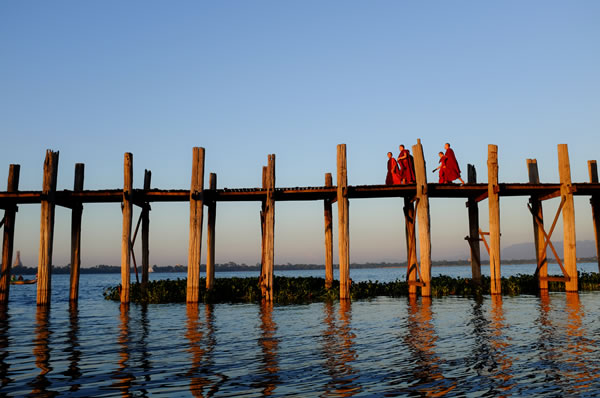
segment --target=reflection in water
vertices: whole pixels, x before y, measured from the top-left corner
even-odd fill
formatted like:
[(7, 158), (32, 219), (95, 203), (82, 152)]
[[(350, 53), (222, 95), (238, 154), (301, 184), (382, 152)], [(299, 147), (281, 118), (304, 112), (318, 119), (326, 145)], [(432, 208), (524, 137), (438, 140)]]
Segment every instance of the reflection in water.
[(129, 392), (132, 382), (135, 378), (129, 367), (130, 355), (130, 349), (129, 347), (130, 339), (129, 320), (130, 322), (129, 305), (127, 304), (120, 304), (120, 318), (119, 333), (117, 341), (119, 354), (118, 369), (114, 372), (113, 377), (116, 381), (112, 383), (112, 387), (120, 390), (123, 396), (130, 396)]
[(81, 354), (79, 340), (79, 316), (77, 303), (71, 302), (69, 306), (69, 328), (67, 334), (67, 347), (65, 351), (68, 355), (69, 365), (67, 370), (63, 374), (70, 378), (71, 386), (69, 391), (74, 392), (79, 391), (81, 384), (76, 382), (82, 375), (79, 365)]
[(566, 359), (569, 366), (564, 367), (566, 370), (565, 379), (571, 381), (565, 395), (577, 395), (580, 389), (589, 390), (591, 386), (591, 382), (597, 379), (596, 372), (590, 369), (587, 362), (590, 358), (592, 351), (589, 347), (595, 347), (595, 342), (586, 337), (582, 325), (582, 321), (583, 313), (578, 293), (569, 291), (566, 295), (566, 312), (568, 318), (566, 328), (567, 338), (568, 344), (564, 348), (566, 351)]
[(496, 388), (500, 391), (506, 393), (513, 387), (512, 378), (512, 359), (505, 352), (510, 346), (510, 339), (504, 335), (504, 329), (507, 328), (504, 315), (502, 299), (501, 295), (492, 295), (491, 300), (491, 316), (490, 329), (491, 327), (490, 343), (493, 350), (492, 360), (493, 360), (492, 376), (499, 383)]
[(10, 316), (8, 313), (8, 308), (5, 306), (0, 306), (0, 388), (6, 387), (12, 380), (8, 377), (10, 364), (7, 361), (9, 353), (9, 340), (10, 342), (9, 333), (9, 322)]
[(536, 348), (540, 353), (540, 357), (543, 364), (543, 370), (548, 380), (559, 380), (558, 374), (559, 370), (558, 362), (560, 355), (560, 340), (556, 336), (555, 326), (553, 325), (550, 313), (551, 308), (550, 303), (550, 298), (548, 290), (544, 289), (539, 291), (539, 316), (537, 320), (539, 331), (539, 336)]
[(412, 294), (409, 298), (408, 329), (408, 333), (406, 336), (406, 343), (412, 352), (416, 366), (413, 371), (414, 378), (414, 382), (410, 389), (429, 396), (441, 396), (453, 390), (456, 386), (456, 381), (445, 379), (439, 367), (440, 359), (435, 352), (437, 338), (432, 321), (431, 298), (427, 297), (421, 297), (419, 306), (419, 298)]
[(53, 370), (50, 364), (51, 354), (49, 346), (51, 334), (49, 320), (50, 310), (50, 306), (38, 306), (36, 314), (36, 326), (33, 350), (36, 366), (40, 369), (40, 373), (36, 377), (30, 384), (33, 388), (31, 395), (38, 396), (53, 396), (59, 394), (49, 389), (52, 383), (46, 375)]
[[(190, 391), (194, 397), (214, 396), (219, 391), (219, 383), (213, 383), (208, 376), (214, 364), (213, 357), (213, 351), (216, 345), (214, 329), (214, 308), (212, 304), (204, 304), (205, 318), (204, 332), (202, 329), (202, 323), (199, 319), (199, 304), (193, 303), (187, 303), (187, 330), (185, 335), (189, 342), (189, 350), (192, 355), (192, 366), (187, 374), (190, 378)], [(222, 381), (228, 378), (221, 377)]]
[(280, 382), (279, 374), (278, 351), (279, 340), (275, 335), (277, 330), (277, 326), (272, 317), (273, 307), (273, 303), (262, 301), (260, 310), (261, 330), (261, 335), (258, 339), (258, 343), (262, 351), (261, 366), (261, 373), (264, 379), (260, 381), (257, 386), (262, 388), (262, 392), (264, 396), (272, 395), (276, 387)]
[(349, 397), (361, 392), (361, 387), (357, 382), (358, 374), (351, 364), (356, 360), (357, 356), (354, 340), (356, 336), (352, 331), (351, 320), (351, 300), (340, 300), (339, 305), (339, 323), (336, 323), (334, 308), (333, 304), (329, 302), (324, 303), (325, 320), (324, 321), (327, 327), (324, 331), (322, 352), (326, 359), (325, 366), (331, 379), (325, 386), (325, 392), (324, 396), (332, 396)]
[[(148, 347), (147, 342), (149, 335), (148, 304), (141, 304), (141, 321), (142, 333), (140, 339), (138, 343), (140, 349), (136, 349), (136, 353), (138, 350), (141, 356), (140, 361), (142, 370), (143, 380), (150, 383), (152, 370), (150, 359), (150, 355), (148, 351)], [(148, 396), (148, 391), (143, 387), (140, 391), (144, 396)]]

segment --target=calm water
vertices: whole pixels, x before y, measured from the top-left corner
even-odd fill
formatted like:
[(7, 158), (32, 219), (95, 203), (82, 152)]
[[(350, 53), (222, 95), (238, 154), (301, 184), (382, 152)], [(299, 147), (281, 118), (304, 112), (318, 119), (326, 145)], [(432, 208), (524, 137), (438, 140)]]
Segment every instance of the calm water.
[[(82, 275), (80, 304), (76, 309), (68, 308), (68, 275), (53, 275), (53, 306), (47, 311), (35, 306), (35, 286), (12, 286), (9, 313), (0, 315), (0, 396), (60, 395), (65, 396), (371, 396), (452, 396), (595, 395), (600, 388), (600, 308), (600, 292), (574, 294), (552, 293), (544, 297), (522, 296), (478, 300), (453, 297), (417, 300), (384, 298), (346, 303), (283, 306), (237, 305), (157, 305), (121, 307), (118, 303), (104, 301), (101, 294), (105, 287), (119, 283), (119, 274), (105, 275)], [(353, 280), (393, 280), (404, 276), (405, 269), (351, 270)], [(434, 274), (469, 275), (469, 267), (433, 268)], [(533, 272), (534, 266), (503, 266), (503, 275)], [(322, 271), (298, 271), (287, 275), (320, 275)], [(152, 274), (152, 278), (177, 278), (175, 274)], [(578, 267), (595, 272), (595, 263)]]

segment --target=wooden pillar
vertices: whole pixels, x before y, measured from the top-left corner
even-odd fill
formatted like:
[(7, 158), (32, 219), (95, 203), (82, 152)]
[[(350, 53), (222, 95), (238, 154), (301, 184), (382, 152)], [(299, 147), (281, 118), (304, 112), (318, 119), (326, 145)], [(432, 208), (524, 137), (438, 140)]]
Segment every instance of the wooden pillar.
[[(538, 275), (539, 277), (539, 288), (546, 290), (548, 289), (548, 282), (545, 278), (548, 276), (545, 239), (543, 223), (543, 208), (542, 203), (536, 196), (531, 196), (529, 200), (533, 215), (533, 225), (534, 241), (536, 253), (536, 263), (539, 267)], [(535, 184), (539, 184), (540, 182), (539, 174), (536, 159), (527, 159), (527, 164), (529, 180), (529, 183)]]
[(426, 164), (420, 139), (418, 139), (417, 144), (412, 147), (413, 151), (415, 171), (416, 183), (417, 218), (419, 233), (420, 261), (420, 270), (422, 286), (421, 291), (422, 296), (428, 297), (431, 296), (431, 246), (430, 217), (426, 170)]
[[(8, 304), (9, 298), (11, 271), (14, 241), (14, 231), (17, 207), (16, 204), (8, 206), (5, 210), (4, 215), (3, 244), (2, 251), (2, 266), (0, 278), (0, 306), (4, 306)], [(20, 166), (15, 164), (10, 164), (9, 169), (7, 188), (7, 192), (14, 192), (18, 191), (20, 170)]]
[(412, 198), (405, 197), (403, 210), (405, 217), (405, 233), (407, 253), (407, 279), (409, 283), (409, 294), (413, 295), (417, 293), (417, 285), (414, 283), (417, 281), (418, 271), (416, 267), (418, 267), (417, 261), (416, 246), (415, 217), (415, 210)]
[(264, 214), (264, 228), (263, 232), (264, 242), (264, 260), (262, 269), (261, 286), (262, 298), (268, 302), (273, 302), (273, 281), (274, 259), (274, 240), (275, 216), (275, 154), (268, 155), (268, 162), (265, 185), (267, 190)]
[[(598, 268), (600, 273), (600, 242), (599, 238), (600, 230), (600, 195), (592, 195), (590, 202), (592, 209), (592, 215), (594, 227), (597, 254)], [(599, 183), (598, 175), (597, 164), (595, 160), (588, 161), (588, 166), (590, 178), (590, 183)]]
[(133, 157), (132, 153), (124, 153), (124, 181), (122, 207), (122, 215), (123, 219), (122, 224), (121, 262), (121, 293), (120, 297), (121, 303), (129, 303), (130, 277), (131, 243), (132, 217), (133, 183)]
[[(325, 244), (325, 280), (326, 288), (330, 289), (333, 281), (333, 242), (332, 219), (332, 203), (331, 199), (324, 199), (324, 222)], [(325, 173), (325, 187), (333, 187), (332, 177), (332, 173)]]
[[(74, 203), (72, 209), (71, 232), (71, 258), (70, 281), (70, 293), (69, 297), (70, 301), (74, 303), (78, 301), (78, 296), (80, 272), (80, 265), (81, 261), (80, 257), (81, 235), (81, 225), (83, 206), (81, 203)], [(74, 186), (74, 191), (76, 192), (83, 191), (84, 183), (84, 163), (78, 163), (75, 165)]]
[(202, 225), (203, 219), (203, 193), (205, 152), (204, 148), (198, 147), (193, 147), (193, 154), (192, 177), (190, 191), (190, 222), (189, 241), (187, 286), (186, 299), (188, 303), (195, 303), (199, 301), (200, 268), (201, 258)]
[(338, 236), (339, 258), (340, 300), (350, 299), (349, 255), (349, 206), (347, 182), (347, 169), (346, 144), (339, 144), (337, 147), (337, 192), (338, 214)]
[[(207, 252), (206, 275), (206, 289), (209, 290), (213, 288), (215, 275), (215, 235), (216, 213), (216, 201), (212, 199), (208, 205), (207, 241)], [(214, 173), (210, 173), (209, 178), (209, 189), (213, 191), (217, 189), (217, 175)]]
[[(479, 225), (479, 216), (478, 203), (474, 198), (470, 197), (467, 202), (469, 225), (469, 236), (468, 236), (470, 251), (472, 274), (472, 280), (478, 283), (481, 281), (481, 265), (480, 248)], [(477, 182), (476, 170), (474, 165), (468, 164), (468, 184), (476, 184)]]
[[(144, 202), (142, 210), (142, 286), (144, 286), (144, 289), (149, 279), (149, 213), (151, 209), (149, 202)], [(150, 170), (145, 170), (144, 179), (144, 184), (143, 188), (146, 192), (151, 189), (151, 174), (152, 174)]]
[(498, 149), (497, 145), (488, 145), (488, 192), (490, 247), (490, 269), (491, 283), (490, 290), (491, 294), (501, 294), (501, 270), (500, 266), (501, 262), (500, 253), (500, 216), (499, 197), (498, 174)]
[(564, 265), (570, 279), (565, 286), (566, 292), (576, 292), (578, 289), (578, 280), (576, 258), (576, 245), (575, 216), (573, 194), (571, 183), (570, 163), (569, 161), (568, 148), (566, 144), (558, 144), (558, 154), (559, 172), (561, 188), (561, 196), (564, 201), (563, 211), (563, 233)]
[(55, 198), (57, 178), (59, 155), (58, 151), (47, 150), (44, 165), (44, 172), (42, 193), (41, 208), (40, 245), (38, 263), (37, 300), (37, 305), (49, 305), (51, 296), (51, 273), (54, 225), (55, 207)]

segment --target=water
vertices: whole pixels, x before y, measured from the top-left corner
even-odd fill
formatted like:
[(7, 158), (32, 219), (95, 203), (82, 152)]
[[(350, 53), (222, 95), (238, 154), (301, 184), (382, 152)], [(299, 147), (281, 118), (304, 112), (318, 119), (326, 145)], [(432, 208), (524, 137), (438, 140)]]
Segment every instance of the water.
[[(317, 303), (306, 305), (274, 306), (249, 304), (189, 305), (181, 304), (121, 307), (118, 303), (105, 301), (101, 294), (104, 288), (119, 283), (119, 274), (82, 275), (79, 308), (68, 308), (68, 275), (54, 275), (52, 305), (48, 311), (35, 306), (35, 285), (12, 286), (8, 313), (0, 315), (0, 396), (231, 396), (440, 396), (508, 396), (541, 395), (552, 396), (595, 395), (600, 386), (600, 355), (597, 341), (600, 337), (600, 291), (575, 294), (555, 293), (540, 297), (528, 296), (474, 299), (451, 297), (436, 299), (380, 298), (349, 303)], [(405, 269), (350, 270), (352, 279), (386, 281), (404, 277)], [(469, 276), (469, 267), (434, 268), (433, 273)], [(534, 266), (502, 266), (503, 275), (533, 272)], [(281, 273), (288, 275), (322, 275), (323, 271), (296, 271)], [(151, 274), (152, 279), (184, 277), (180, 274)], [(578, 267), (595, 272), (595, 263)]]

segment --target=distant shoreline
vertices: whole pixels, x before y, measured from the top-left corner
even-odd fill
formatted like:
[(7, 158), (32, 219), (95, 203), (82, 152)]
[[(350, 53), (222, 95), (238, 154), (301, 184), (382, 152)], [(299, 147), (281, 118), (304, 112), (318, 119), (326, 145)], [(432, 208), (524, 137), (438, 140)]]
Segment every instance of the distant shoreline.
[[(225, 264), (217, 264), (215, 268), (216, 272), (234, 272), (253, 271), (258, 272), (260, 269), (260, 265), (253, 265), (239, 264), (230, 262)], [(378, 262), (380, 263), (354, 263), (350, 264), (350, 269), (393, 268), (406, 268), (407, 262), (397, 263)], [(289, 264), (283, 264), (275, 265), (275, 271), (308, 270), (313, 270), (326, 269), (323, 264)], [(81, 274), (92, 274), (121, 273), (121, 267), (109, 265), (99, 265), (92, 267), (79, 269)], [(178, 273), (187, 272), (187, 267), (182, 265), (171, 265), (163, 266), (153, 265), (154, 272), (161, 273)], [(439, 260), (431, 262), (433, 267), (464, 266), (470, 266), (470, 260)], [(16, 275), (35, 275), (37, 272), (37, 267), (31, 267), (19, 266), (11, 269), (11, 274)], [(503, 265), (536, 264), (536, 259), (522, 259), (518, 260), (507, 260), (501, 261)], [(52, 266), (52, 274), (70, 274), (70, 265), (64, 266)], [(585, 258), (579, 258), (577, 262), (598, 262), (597, 257), (587, 257)], [(201, 272), (205, 272), (206, 267), (203, 263), (201, 266)], [(483, 261), (481, 266), (489, 265), (489, 261)], [(549, 258), (548, 263), (556, 263), (556, 260)], [(138, 273), (141, 273), (141, 266), (138, 266)], [(334, 263), (334, 270), (339, 266)], [(136, 272), (132, 267), (131, 272)]]

